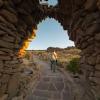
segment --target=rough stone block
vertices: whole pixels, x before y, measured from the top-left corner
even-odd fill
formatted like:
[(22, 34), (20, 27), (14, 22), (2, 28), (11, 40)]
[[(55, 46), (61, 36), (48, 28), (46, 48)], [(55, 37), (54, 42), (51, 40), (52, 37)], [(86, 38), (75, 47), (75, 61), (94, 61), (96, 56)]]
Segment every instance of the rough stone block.
[(10, 48), (10, 49), (14, 48), (14, 44), (3, 40), (0, 40), (0, 46), (6, 48)]
[(96, 48), (100, 49), (100, 43), (98, 42), (95, 43), (95, 48)]
[(95, 40), (98, 41), (100, 41), (100, 33), (97, 33), (95, 36)]
[(2, 84), (1, 88), (0, 89), (0, 97), (2, 97), (5, 93), (7, 89), (7, 84)]
[(14, 60), (16, 61), (13, 60), (11, 61), (5, 61), (5, 64), (18, 64), (20, 62), (18, 60)]
[(16, 29), (14, 25), (6, 20), (4, 17), (0, 16), (0, 19), (1, 23), (5, 24), (10, 28), (15, 31), (16, 31)]
[(89, 45), (88, 47), (83, 50), (83, 54), (93, 54), (94, 50), (94, 46), (93, 45)]
[(100, 11), (100, 0), (98, 0), (97, 5)]
[(19, 0), (15, 1), (17, 0), (13, 0), (11, 1), (15, 4), (19, 4), (22, 0)]
[(81, 43), (78, 43), (82, 45), (81, 46), (82, 49), (84, 49), (88, 47), (88, 42), (86, 41), (81, 44)]
[(84, 56), (82, 56), (80, 60), (80, 64), (82, 64), (86, 61), (86, 57)]
[(10, 99), (17, 95), (19, 88), (19, 75), (16, 75), (12, 76), (12, 77), (9, 82), (8, 87), (8, 91), (9, 99)]
[(3, 16), (10, 22), (16, 24), (18, 20), (16, 15), (7, 10), (3, 9), (0, 11), (0, 12), (2, 16)]
[(97, 64), (96, 63), (96, 57), (91, 56), (87, 58), (87, 60), (88, 64), (93, 65)]
[(6, 34), (7, 33), (1, 30), (0, 31), (0, 36), (3, 35), (4, 35)]
[(95, 71), (95, 77), (96, 77), (100, 78), (100, 69), (99, 71)]
[(99, 64), (100, 64), (100, 55), (98, 55), (97, 58), (96, 63)]
[(6, 74), (4, 74), (1, 79), (2, 84), (8, 83), (10, 76)]
[(11, 36), (5, 35), (2, 39), (2, 40), (10, 42), (14, 42), (15, 40), (15, 38)]
[(95, 33), (100, 31), (99, 24), (93, 24), (92, 26), (88, 27), (85, 33), (86, 35), (93, 36)]
[[(2, 75), (2, 73), (0, 73), (0, 78)], [(1, 87), (1, 83), (0, 85)]]
[(92, 71), (93, 71), (93, 66), (85, 64), (82, 64), (82, 66), (85, 70)]
[(0, 7), (4, 6), (3, 5), (3, 0), (0, 0)]
[(7, 100), (8, 94), (4, 94), (1, 98), (0, 96), (0, 100)]
[(84, 6), (86, 10), (91, 10), (89, 11), (94, 10), (96, 9), (96, 2), (98, 1), (94, 0), (86, 0), (85, 5)]
[(6, 52), (0, 51), (0, 55), (6, 55)]
[(0, 61), (0, 69), (3, 68), (3, 61)]
[(6, 24), (2, 24), (1, 22), (0, 26), (0, 30), (7, 32), (5, 33), (10, 35), (16, 37), (16, 33), (15, 35), (16, 32), (9, 28), (8, 27)]
[(99, 78), (95, 77), (91, 79), (93, 80), (91, 81), (93, 81), (97, 84), (100, 85), (100, 76)]
[(96, 70), (100, 70), (100, 64), (97, 64), (95, 67)]
[(23, 96), (18, 96), (13, 98), (11, 99), (13, 100), (24, 100)]
[(0, 56), (0, 60), (11, 60), (11, 57), (9, 56)]
[(13, 53), (13, 49), (12, 51), (9, 47), (9, 49), (5, 48), (0, 48), (0, 52), (1, 51), (11, 54), (10, 53), (12, 54)]

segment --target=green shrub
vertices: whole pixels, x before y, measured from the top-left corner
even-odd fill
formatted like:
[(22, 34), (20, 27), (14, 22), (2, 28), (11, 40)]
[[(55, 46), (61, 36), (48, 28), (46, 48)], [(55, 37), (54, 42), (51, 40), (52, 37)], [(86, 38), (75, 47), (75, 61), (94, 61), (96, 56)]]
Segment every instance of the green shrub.
[(75, 74), (79, 72), (79, 58), (73, 58), (69, 63), (67, 66), (67, 71), (68, 69), (71, 73), (72, 71), (74, 75)]

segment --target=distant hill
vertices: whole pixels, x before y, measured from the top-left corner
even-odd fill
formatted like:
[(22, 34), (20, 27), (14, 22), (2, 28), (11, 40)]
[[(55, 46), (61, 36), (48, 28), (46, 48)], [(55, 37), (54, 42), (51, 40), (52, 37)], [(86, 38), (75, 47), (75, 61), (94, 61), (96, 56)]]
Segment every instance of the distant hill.
[(77, 47), (72, 46), (70, 47), (63, 48), (55, 47), (48, 47), (47, 50), (49, 52), (51, 52), (55, 50), (55, 51), (59, 51), (66, 50), (75, 49)]

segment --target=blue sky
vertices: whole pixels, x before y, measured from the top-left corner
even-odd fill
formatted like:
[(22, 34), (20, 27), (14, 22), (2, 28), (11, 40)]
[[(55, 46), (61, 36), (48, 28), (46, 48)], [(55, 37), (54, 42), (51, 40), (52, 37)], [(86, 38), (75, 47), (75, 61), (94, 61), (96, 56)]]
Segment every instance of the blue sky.
[[(53, 6), (57, 4), (58, 2), (58, 0), (49, 0), (47, 1), (49, 5), (53, 5)], [(46, 0), (42, 0), (40, 1), (41, 0), (39, 0), (40, 2), (41, 5), (41, 1), (44, 3), (45, 1)]]
[(74, 46), (74, 43), (73, 42), (69, 40), (69, 38), (67, 34), (67, 31), (64, 31), (63, 28), (56, 20), (47, 18), (46, 20), (42, 21), (43, 22), (38, 25), (38, 30), (36, 32), (36, 37), (37, 38), (33, 39), (28, 48), (28, 50), (40, 50), (47, 49), (49, 47), (57, 47), (66, 48), (68, 46)]
[(48, 3), (51, 5), (56, 5), (58, 2), (58, 0), (48, 0)]
[[(36, 32), (36, 38), (34, 39), (33, 40), (30, 44), (28, 48), (28, 50), (40, 50), (47, 49), (49, 47), (58, 47), (65, 48), (69, 46), (74, 46), (74, 43), (73, 42), (69, 40), (69, 38), (67, 34), (67, 31), (64, 31), (63, 28), (56, 20), (47, 18), (48, 19), (41, 21), (43, 22), (38, 25), (38, 30)], [(48, 3), (49, 1), (49, 5), (55, 5), (57, 4), (57, 0), (49, 0)]]

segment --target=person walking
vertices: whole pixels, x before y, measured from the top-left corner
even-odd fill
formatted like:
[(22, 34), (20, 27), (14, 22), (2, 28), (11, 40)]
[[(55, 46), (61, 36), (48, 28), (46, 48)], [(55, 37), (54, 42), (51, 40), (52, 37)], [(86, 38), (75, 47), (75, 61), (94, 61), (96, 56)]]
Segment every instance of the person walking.
[(56, 71), (57, 65), (57, 59), (58, 57), (56, 51), (55, 53), (55, 49), (52, 53), (51, 58), (52, 56), (51, 65), (51, 69), (54, 73)]

